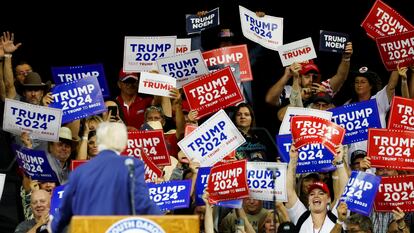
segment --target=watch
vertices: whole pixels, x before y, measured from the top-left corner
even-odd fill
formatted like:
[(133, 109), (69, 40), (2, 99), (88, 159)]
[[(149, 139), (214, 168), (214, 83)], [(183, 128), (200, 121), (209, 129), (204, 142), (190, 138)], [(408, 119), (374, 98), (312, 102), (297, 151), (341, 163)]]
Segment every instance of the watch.
[(333, 165), (335, 166), (344, 164), (344, 161), (342, 160), (338, 161), (334, 162), (336, 161), (332, 161)]

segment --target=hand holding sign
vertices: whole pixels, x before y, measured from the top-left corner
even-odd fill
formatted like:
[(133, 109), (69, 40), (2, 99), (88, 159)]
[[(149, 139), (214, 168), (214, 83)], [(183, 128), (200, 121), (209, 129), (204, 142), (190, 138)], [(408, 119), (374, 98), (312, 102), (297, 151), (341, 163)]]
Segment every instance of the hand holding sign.
[(327, 147), (331, 152), (335, 154), (335, 147), (341, 143), (343, 139), (345, 133), (345, 129), (334, 123), (322, 118), (311, 116), (293, 116), (291, 119), (291, 126), (293, 141), (298, 149), (299, 148), (305, 145), (312, 144), (320, 143)]

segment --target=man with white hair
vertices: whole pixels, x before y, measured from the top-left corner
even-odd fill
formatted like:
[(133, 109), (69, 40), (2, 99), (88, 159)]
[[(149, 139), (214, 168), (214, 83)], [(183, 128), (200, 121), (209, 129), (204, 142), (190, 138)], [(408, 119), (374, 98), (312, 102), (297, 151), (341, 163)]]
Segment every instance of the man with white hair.
[[(68, 225), (73, 215), (129, 215), (134, 212), (139, 215), (152, 214), (162, 214), (157, 206), (149, 197), (148, 189), (144, 179), (144, 164), (138, 159), (120, 156), (120, 152), (126, 147), (128, 138), (126, 126), (122, 123), (108, 122), (101, 122), (97, 130), (97, 141), (99, 153), (94, 159), (79, 167), (71, 173), (69, 180), (65, 187), (62, 201), (58, 215), (53, 217), (52, 227), (53, 233), (59, 233)], [(131, 207), (131, 202), (129, 179), (129, 170), (124, 161), (130, 160), (135, 182), (134, 185), (134, 211)]]

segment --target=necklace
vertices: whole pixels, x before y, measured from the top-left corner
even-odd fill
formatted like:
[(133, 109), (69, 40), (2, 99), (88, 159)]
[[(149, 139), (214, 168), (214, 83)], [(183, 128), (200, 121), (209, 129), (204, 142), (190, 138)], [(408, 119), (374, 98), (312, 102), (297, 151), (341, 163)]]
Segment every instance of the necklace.
[[(328, 214), (325, 214), (325, 216), (320, 228), (318, 229), (320, 230), (316, 233), (320, 233), (323, 227), (325, 219), (326, 219), (326, 215)], [(315, 233), (315, 229), (313, 226), (312, 230), (313, 228), (313, 233)], [(314, 226), (314, 221), (313, 224)], [(312, 219), (313, 221), (313, 218)]]

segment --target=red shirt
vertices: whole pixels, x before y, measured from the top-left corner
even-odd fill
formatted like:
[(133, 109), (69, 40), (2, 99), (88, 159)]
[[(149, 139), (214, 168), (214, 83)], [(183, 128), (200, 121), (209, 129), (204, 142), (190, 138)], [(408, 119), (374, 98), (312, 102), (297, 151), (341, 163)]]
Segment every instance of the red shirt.
[(151, 105), (153, 98), (152, 96), (148, 97), (144, 97), (136, 96), (134, 100), (128, 108), (128, 106), (124, 104), (124, 101), (121, 96), (119, 96), (116, 98), (119, 103), (124, 115), (125, 123), (128, 126), (135, 127), (133, 128), (139, 129), (144, 122), (144, 113), (147, 107)]

